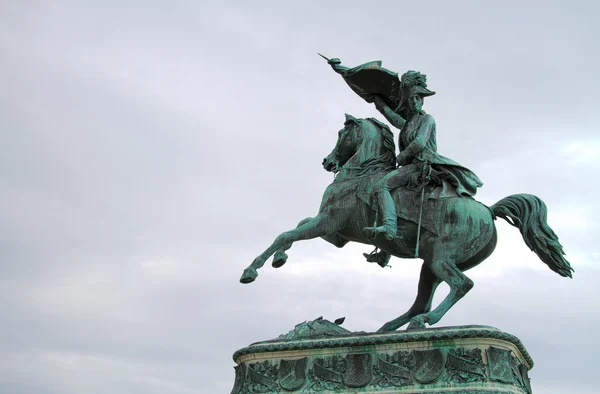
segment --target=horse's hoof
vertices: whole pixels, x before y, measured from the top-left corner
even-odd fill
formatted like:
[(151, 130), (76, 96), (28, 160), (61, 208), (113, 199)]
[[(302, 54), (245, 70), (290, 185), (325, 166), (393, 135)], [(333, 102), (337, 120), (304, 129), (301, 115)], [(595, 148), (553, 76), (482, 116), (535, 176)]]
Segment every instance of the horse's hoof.
[(415, 330), (424, 329), (426, 328), (425, 323), (422, 322), (418, 320), (413, 320), (415, 319), (411, 320), (406, 330)]
[(277, 253), (274, 258), (272, 263), (272, 267), (275, 268), (279, 268), (283, 266), (286, 263), (288, 256), (286, 253)]
[(256, 269), (250, 267), (245, 269), (240, 279), (240, 282), (244, 284), (252, 283), (257, 277), (258, 275)]

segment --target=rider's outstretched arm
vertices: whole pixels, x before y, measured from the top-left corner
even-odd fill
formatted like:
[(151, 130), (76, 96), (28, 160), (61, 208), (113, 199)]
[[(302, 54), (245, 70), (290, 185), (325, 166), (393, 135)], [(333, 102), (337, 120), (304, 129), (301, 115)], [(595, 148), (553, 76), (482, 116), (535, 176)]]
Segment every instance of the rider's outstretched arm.
[(392, 110), (384, 101), (384, 100), (377, 96), (375, 96), (373, 101), (377, 110), (395, 127), (399, 129), (403, 129), (402, 128), (406, 122), (406, 120)]

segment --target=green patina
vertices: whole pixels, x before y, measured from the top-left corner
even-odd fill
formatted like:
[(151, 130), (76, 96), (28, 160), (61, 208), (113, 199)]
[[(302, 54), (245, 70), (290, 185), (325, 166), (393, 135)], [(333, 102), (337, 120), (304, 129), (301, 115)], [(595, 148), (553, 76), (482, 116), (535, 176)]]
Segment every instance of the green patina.
[(307, 336), (292, 336), (288, 333), (280, 336), (276, 339), (258, 342), (237, 351), (233, 355), (233, 359), (236, 363), (242, 357), (262, 353), (270, 353), (286, 351), (309, 350), (324, 351), (328, 349), (353, 348), (364, 347), (370, 349), (374, 346), (379, 346), (388, 344), (409, 343), (424, 341), (431, 341), (438, 347), (455, 347), (457, 340), (488, 338), (509, 342), (516, 346), (531, 370), (535, 363), (518, 337), (489, 326), (468, 325), (464, 326), (421, 329), (415, 329), (379, 334), (360, 332), (351, 332), (342, 328), (346, 332), (342, 334), (339, 330), (341, 327), (333, 328), (333, 323), (321, 318), (308, 322), (304, 322), (295, 327), (305, 327), (309, 325), (320, 325), (319, 331)]
[[(368, 261), (386, 267), (392, 255), (401, 258), (422, 258), (423, 262), (416, 300), (407, 312), (383, 325), (379, 331), (392, 331), (408, 323), (410, 329), (434, 324), (473, 287), (473, 282), (463, 272), (481, 263), (495, 250), (497, 237), (494, 220), (501, 217), (519, 229), (527, 246), (552, 270), (565, 277), (571, 277), (573, 270), (567, 260), (556, 235), (547, 224), (547, 207), (541, 199), (531, 194), (511, 195), (488, 207), (473, 198), (483, 184), (471, 170), (437, 152), (435, 119), (422, 110), (424, 98), (436, 94), (427, 88), (426, 75), (411, 70), (400, 76), (381, 67), (381, 62), (372, 62), (353, 68), (344, 67), (338, 59), (327, 59), (334, 70), (341, 75), (355, 93), (376, 107), (391, 124), (400, 130), (397, 156), (393, 134), (388, 126), (373, 118), (362, 119), (347, 115), (334, 149), (323, 161), (324, 169), (337, 175), (325, 191), (317, 217), (302, 220), (296, 228), (280, 234), (271, 245), (246, 268), (240, 280), (243, 284), (253, 282), (269, 257), (273, 256), (273, 267), (281, 267), (287, 260), (286, 251), (297, 241), (320, 237), (338, 247), (354, 242), (373, 245), (376, 251), (365, 255)], [(450, 292), (440, 305), (432, 309), (433, 294), (441, 282), (449, 284)]]
[(381, 334), (353, 333), (343, 330), (341, 334), (339, 325), (319, 318), (298, 325), (291, 331), (275, 340), (256, 343), (238, 351), (233, 355), (237, 365), (233, 394), (298, 392), (309, 393), (334, 392), (445, 393), (510, 393), (531, 394), (528, 372), (533, 363), (520, 341), (513, 336), (491, 327), (481, 326), (469, 326), (426, 329)]

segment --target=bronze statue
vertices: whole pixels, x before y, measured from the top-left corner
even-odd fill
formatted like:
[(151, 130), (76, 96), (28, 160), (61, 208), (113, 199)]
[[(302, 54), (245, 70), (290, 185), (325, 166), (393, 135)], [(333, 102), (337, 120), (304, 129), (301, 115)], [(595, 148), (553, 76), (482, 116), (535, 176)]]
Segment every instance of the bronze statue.
[[(270, 246), (245, 269), (240, 282), (252, 283), (258, 275), (257, 270), (274, 254), (273, 267), (281, 267), (287, 260), (286, 251), (297, 241), (319, 237), (341, 248), (350, 241), (373, 245), (382, 251), (367, 255), (368, 260), (385, 267), (391, 255), (402, 258), (421, 257), (423, 262), (416, 300), (407, 312), (383, 325), (380, 331), (394, 330), (410, 322), (409, 329), (437, 323), (448, 310), (472, 288), (474, 282), (462, 273), (484, 261), (495, 249), (497, 238), (494, 220), (500, 216), (519, 229), (525, 242), (552, 270), (565, 277), (572, 277), (572, 269), (555, 234), (546, 223), (547, 208), (542, 200), (530, 194), (518, 194), (507, 197), (488, 207), (472, 198), (482, 183), (474, 173), (452, 160), (438, 154), (435, 136), (435, 120), (422, 110), (423, 99), (435, 93), (427, 88), (425, 75), (412, 70), (398, 78), (396, 74), (381, 67), (381, 62), (372, 62), (353, 68), (343, 67), (338, 59), (327, 60), (358, 95), (375, 104), (378, 110), (396, 127), (401, 129), (399, 141), (400, 154), (396, 156), (393, 134), (388, 126), (373, 118), (360, 119), (347, 115), (334, 150), (323, 160), (324, 169), (338, 174), (325, 191), (318, 216), (302, 220), (297, 228), (280, 234)], [(434, 292), (441, 281), (450, 285), (450, 292), (440, 305), (431, 310)]]

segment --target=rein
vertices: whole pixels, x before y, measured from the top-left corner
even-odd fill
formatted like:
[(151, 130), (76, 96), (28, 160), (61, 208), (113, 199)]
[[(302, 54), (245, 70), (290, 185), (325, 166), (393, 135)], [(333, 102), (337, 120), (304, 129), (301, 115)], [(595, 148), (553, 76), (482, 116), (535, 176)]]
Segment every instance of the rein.
[(339, 183), (345, 182), (371, 176), (378, 174), (382, 172), (387, 172), (392, 170), (395, 168), (384, 169), (380, 169), (376, 171), (369, 173), (357, 176), (355, 176), (345, 179), (341, 180), (337, 180), (337, 174), (344, 170), (351, 170), (353, 169), (358, 170), (362, 170), (365, 168), (363, 167), (345, 167), (347, 168), (342, 168), (339, 172), (335, 173), (334, 174), (334, 182)]

